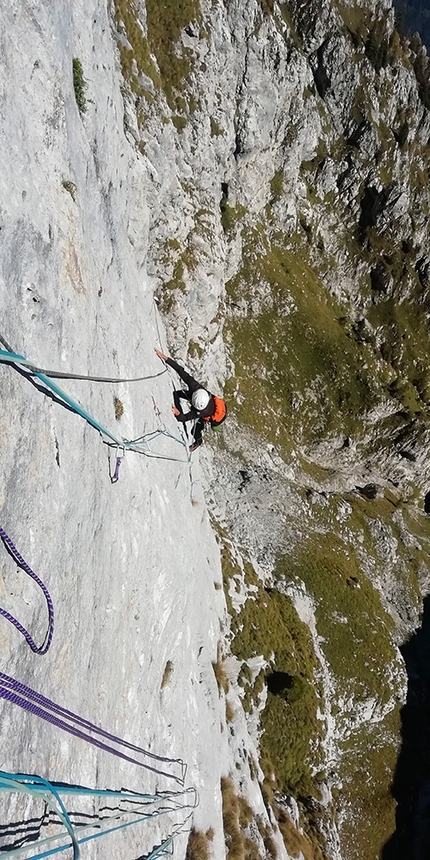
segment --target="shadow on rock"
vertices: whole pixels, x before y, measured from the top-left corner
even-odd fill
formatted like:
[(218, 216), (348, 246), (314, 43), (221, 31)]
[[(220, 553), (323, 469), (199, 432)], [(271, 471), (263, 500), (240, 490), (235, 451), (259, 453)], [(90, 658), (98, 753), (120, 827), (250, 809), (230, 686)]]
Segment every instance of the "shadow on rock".
[(430, 856), (430, 596), (424, 599), (422, 625), (401, 648), (408, 675), (408, 686), (407, 701), (401, 712), (402, 724), (401, 734), (402, 742), (392, 788), (392, 792), (397, 802), (396, 821), (396, 831), (384, 847), (381, 856), (381, 860), (427, 860)]

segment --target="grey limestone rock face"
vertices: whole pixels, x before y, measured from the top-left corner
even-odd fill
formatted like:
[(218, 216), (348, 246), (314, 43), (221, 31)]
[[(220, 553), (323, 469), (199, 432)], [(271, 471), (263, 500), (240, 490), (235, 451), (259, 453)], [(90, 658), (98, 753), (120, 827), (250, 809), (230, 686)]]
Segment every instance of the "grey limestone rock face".
[[(200, 831), (214, 827), (213, 857), (225, 857), (220, 776), (233, 771), (237, 789), (251, 799), (256, 819), (269, 824), (281, 858), (288, 855), (275, 820), (267, 811), (250, 761), (258, 758), (260, 706), (245, 719), (237, 680), (241, 661), (230, 658), (230, 693), (218, 691), (213, 669), (230, 636), (219, 554), (206, 506), (227, 535), (243, 575), (238, 604), (246, 600), (245, 562), (251, 562), (263, 588), (273, 589), (279, 556), (293, 563), (308, 544), (315, 557), (327, 539), (344, 599), (366, 595), (389, 628), (383, 692), (377, 687), (373, 662), (364, 682), (341, 683), (322, 616), (328, 614), (340, 640), (349, 616), (341, 605), (327, 611), (295, 568), (280, 586), (309, 630), (316, 657), (315, 685), (322, 688), (319, 799), (308, 799), (307, 811), (332, 860), (351, 860), (351, 826), (362, 799), (345, 791), (335, 805), (336, 788), (354, 782), (354, 764), (345, 775), (344, 763), (363, 755), (357, 737), (399, 743), (383, 722), (406, 696), (406, 673), (395, 647), (419, 624), (421, 599), (428, 589), (425, 526), (417, 500), (429, 486), (427, 403), (430, 383), (418, 359), (412, 373), (411, 323), (403, 341), (391, 336), (396, 321), (383, 319), (381, 307), (426, 307), (429, 272), (426, 163), (430, 121), (413, 68), (414, 51), (395, 37), (391, 3), (279, 3), (203, 1), (180, 31), (172, 51), (189, 59), (190, 74), (175, 102), (161, 81), (159, 47), (150, 43), (150, 6), (134, 3), (135, 24), (149, 52), (144, 59), (134, 56), (133, 34), (114, 9), (97, 0), (89, 4), (10, 4), (2, 23), (1, 152), (10, 169), (1, 171), (0, 287), (3, 337), (40, 365), (126, 376), (160, 371), (152, 346), (169, 349), (216, 392), (229, 385), (231, 415), (225, 428), (207, 439), (200, 466), (186, 457), (186, 444), (170, 414), (171, 388), (178, 381), (166, 374), (138, 390), (123, 382), (113, 391), (70, 381), (69, 393), (127, 439), (169, 428), (148, 453), (172, 457), (163, 462), (126, 453), (117, 486), (110, 483), (105, 446), (94, 430), (11, 367), (0, 367), (3, 411), (0, 460), (2, 521), (48, 584), (58, 607), (54, 645), (42, 664), (9, 627), (1, 627), (0, 649), (6, 671), (97, 722), (164, 754), (179, 750), (202, 797), (193, 822)], [(302, 345), (293, 339), (306, 303), (319, 288), (318, 303), (301, 339), (310, 342), (316, 331), (335, 322), (362, 351), (361, 366), (351, 369), (350, 388), (361, 371), (384, 381), (351, 432), (338, 425), (327, 431), (319, 394), (339, 384), (334, 368), (328, 383), (319, 369), (287, 390), (285, 380)], [(2, 704), (1, 736), (5, 768), (38, 771), (69, 781), (135, 784), (127, 768), (79, 747)], [(44, 617), (31, 585), (9, 570), (7, 557), (0, 569), (1, 597), (39, 635)], [(72, 58), (80, 57), (86, 80), (87, 111), (80, 115), (71, 80)], [(238, 382), (243, 359), (235, 344), (247, 324), (251, 349), (244, 375), (254, 383), (244, 395)], [(298, 825), (297, 801), (279, 798), (280, 805)], [(290, 405), (285, 424), (300, 428), (282, 443), (284, 400)], [(253, 680), (265, 661), (255, 654), (249, 665)], [(132, 53), (129, 76), (121, 65), (121, 48)], [(301, 414), (310, 415), (319, 432), (309, 436)], [(267, 356), (284, 354), (277, 377)], [(158, 824), (151, 829), (148, 850), (163, 834)], [(130, 836), (126, 852), (142, 853), (143, 847)], [(346, 557), (360, 567), (342, 579)], [(264, 851), (262, 831), (253, 823), (254, 842)], [(387, 55), (375, 53), (372, 26)], [(116, 426), (113, 394), (124, 408)], [(282, 325), (291, 325), (291, 342), (282, 341)], [(226, 717), (227, 700), (238, 715), (231, 724)], [(185, 856), (186, 834), (181, 833), (178, 856)], [(272, 386), (273, 403), (264, 402), (265, 386)], [(160, 781), (149, 775), (144, 785), (155, 790)], [(240, 412), (249, 397), (251, 416)], [(118, 841), (115, 856), (128, 857)], [(406, 558), (416, 552), (412, 574)], [(171, 662), (171, 682), (162, 681)], [(107, 856), (96, 846), (91, 856)]]
[[(108, 435), (101, 434), (38, 380), (8, 363), (0, 367), (1, 404), (0, 486), (1, 524), (18, 550), (49, 590), (55, 611), (53, 643), (45, 657), (32, 652), (17, 628), (0, 617), (1, 671), (90, 722), (155, 754), (188, 761), (190, 783), (209, 791), (210, 801), (201, 803), (195, 826), (216, 829), (213, 852), (221, 858), (224, 848), (221, 824), (220, 769), (200, 760), (200, 705), (206, 714), (202, 720), (220, 753), (221, 722), (224, 718), (213, 670), (224, 603), (213, 582), (220, 579), (219, 554), (196, 478), (192, 505), (190, 465), (170, 409), (171, 382), (153, 351), (164, 334), (146, 272), (151, 211), (146, 191), (149, 160), (141, 160), (124, 135), (124, 107), (116, 43), (112, 36), (111, 8), (99, 1), (87, 3), (10, 3), (3, 10), (0, 26), (1, 160), (0, 294), (2, 311), (1, 338), (39, 367), (70, 373), (118, 378), (149, 377), (141, 383), (108, 385), (70, 379), (58, 381), (60, 388), (120, 441), (156, 433), (146, 456), (107, 447)], [(0, 739), (3, 770), (32, 774), (78, 786), (152, 793), (177, 787), (177, 782), (114, 756), (1, 698)], [(43, 639), (48, 619), (43, 594), (0, 545), (0, 605), (26, 627), (38, 645)], [(176, 814), (151, 820), (146, 828), (130, 828), (89, 844), (86, 856), (127, 858), (149, 852), (183, 822)], [(40, 805), (1, 794), (2, 840), (28, 815), (37, 821)], [(86, 111), (80, 114), (73, 87), (72, 60), (79, 57), (86, 82)], [(182, 828), (175, 844), (180, 856), (185, 856), (188, 833)], [(122, 457), (118, 483), (110, 483), (117, 454)], [(162, 436), (160, 421), (169, 426), (171, 436)]]

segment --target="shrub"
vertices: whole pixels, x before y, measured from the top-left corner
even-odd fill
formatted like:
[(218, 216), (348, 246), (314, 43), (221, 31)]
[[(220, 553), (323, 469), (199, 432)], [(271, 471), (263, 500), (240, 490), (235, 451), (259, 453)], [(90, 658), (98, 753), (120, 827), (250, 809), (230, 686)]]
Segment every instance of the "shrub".
[(278, 807), (275, 807), (274, 811), (278, 824), (287, 852), (294, 858), (300, 857), (300, 853), (305, 860), (313, 860), (314, 855), (311, 843), (295, 826), (286, 812)]
[(172, 116), (172, 122), (178, 132), (181, 132), (187, 125), (187, 121), (186, 117), (175, 114), (173, 115)]
[(197, 358), (201, 359), (204, 354), (204, 349), (197, 341), (191, 340), (188, 347), (188, 353), (191, 358)]
[(217, 136), (223, 135), (224, 133), (223, 129), (220, 127), (216, 120), (212, 117), (210, 119), (210, 123), (211, 135), (212, 137)]
[(209, 860), (210, 853), (209, 848), (209, 842), (213, 837), (213, 829), (211, 828), (205, 833), (192, 828), (189, 836), (186, 853), (185, 860)]
[[(254, 812), (245, 798), (236, 794), (231, 776), (222, 778), (221, 782), (222, 804), (224, 832), (227, 854), (226, 860), (261, 860), (257, 843), (243, 832), (254, 819)], [(263, 831), (259, 828), (261, 835), (263, 839), (267, 857), (276, 858), (276, 847), (268, 827)]]
[(262, 836), (267, 856), (273, 860), (277, 857), (278, 853), (277, 847), (271, 830), (269, 826), (261, 821), (257, 820), (258, 828), (261, 836)]
[(226, 719), (228, 723), (234, 722), (233, 721), (235, 715), (235, 712), (233, 707), (230, 701), (226, 700)]
[(224, 232), (226, 233), (233, 229), (236, 223), (242, 219), (247, 210), (243, 205), (239, 204), (235, 207), (228, 205), (225, 197), (223, 197), (220, 204), (221, 216), (221, 222)]
[(69, 180), (63, 180), (62, 183), (63, 188), (70, 194), (73, 200), (74, 202), (76, 198), (76, 184)]
[(115, 418), (118, 422), (120, 420), (124, 412), (124, 408), (122, 403), (120, 399), (119, 398), (115, 396), (114, 399), (114, 404)]
[(173, 670), (173, 663), (171, 660), (167, 660), (163, 674), (162, 680), (161, 683), (161, 689), (164, 689), (167, 685), (171, 677)]
[(229, 689), (229, 681), (226, 674), (224, 662), (223, 662), (218, 655), (217, 661), (213, 662), (212, 664), (215, 676), (219, 689), (224, 691), (224, 693), (228, 693)]
[(85, 95), (85, 91), (87, 87), (87, 83), (83, 75), (83, 71), (81, 61), (77, 58), (73, 58), (72, 64), (73, 78), (73, 82), (76, 101), (79, 110), (81, 114), (85, 113), (87, 109), (87, 100)]

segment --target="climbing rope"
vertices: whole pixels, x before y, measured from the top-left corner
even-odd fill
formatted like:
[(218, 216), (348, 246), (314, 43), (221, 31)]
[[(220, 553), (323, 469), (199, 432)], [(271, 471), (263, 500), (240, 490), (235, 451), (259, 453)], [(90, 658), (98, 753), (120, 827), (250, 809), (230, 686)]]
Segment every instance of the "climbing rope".
[(124, 378), (114, 378), (85, 375), (42, 369), (36, 366), (19, 355), (12, 352), (0, 350), (0, 361), (22, 365), (27, 372), (37, 375), (41, 374), (51, 378), (67, 379), (71, 379), (115, 384), (137, 382), (157, 378), (167, 372), (166, 368), (155, 374), (140, 377)]
[[(119, 757), (160, 775), (173, 779), (181, 785), (184, 785), (186, 766), (182, 759), (173, 759), (157, 755), (124, 740), (96, 726), (90, 722), (46, 698), (28, 687), (5, 674), (0, 671), (0, 698), (11, 702), (85, 741)], [(154, 767), (156, 762), (170, 765), (172, 772)], [(134, 757), (128, 754), (123, 750), (129, 750), (138, 754)], [(106, 743), (98, 738), (104, 738), (111, 743)], [(154, 766), (149, 764), (147, 760), (154, 762)]]
[[(167, 368), (155, 374), (140, 377), (124, 378), (114, 378), (66, 373), (62, 371), (57, 371), (42, 369), (38, 367), (13, 351), (11, 347), (0, 333), (0, 342), (5, 348), (6, 352), (0, 350), (0, 361), (22, 364), (29, 373), (40, 374), (54, 378), (73, 379), (106, 383), (112, 383), (116, 384), (143, 381), (156, 378), (162, 375), (166, 372)], [(9, 352), (9, 357), (6, 356)]]
[(34, 580), (41, 589), (46, 599), (48, 610), (48, 627), (43, 644), (39, 647), (35, 643), (29, 632), (20, 623), (17, 619), (0, 606), (0, 614), (16, 627), (25, 638), (32, 650), (39, 655), (45, 654), (49, 649), (52, 639), (54, 627), (54, 610), (52, 600), (46, 587), (42, 581), (32, 570), (20, 554), (12, 541), (5, 531), (0, 526), (0, 536), (6, 546), (19, 566)]
[[(99, 431), (104, 441), (108, 444), (112, 444), (123, 449), (130, 450), (148, 457), (159, 459), (170, 460), (176, 462), (186, 462), (180, 459), (166, 455), (159, 455), (155, 453), (147, 451), (144, 446), (147, 445), (145, 437), (141, 437), (137, 440), (127, 440), (113, 433), (107, 429), (84, 409), (55, 383), (43, 373), (34, 371), (34, 375), (47, 387), (51, 390), (77, 414), (83, 418), (92, 426)], [(25, 368), (26, 359), (8, 348), (7, 352), (0, 350), (0, 360), (19, 365), (24, 363), (24, 370)], [(168, 435), (183, 445), (183, 441), (174, 436), (163, 431), (163, 435)], [(2, 336), (0, 336), (0, 342), (9, 347), (9, 346)], [(157, 431), (160, 436), (162, 431)], [(119, 471), (119, 462), (117, 465)], [(164, 373), (166, 369), (162, 371)]]
[[(132, 792), (125, 790), (115, 791), (108, 789), (92, 789), (66, 785), (62, 783), (51, 783), (41, 777), (22, 774), (11, 774), (0, 771), (0, 791), (11, 793), (19, 793), (42, 800), (52, 809), (66, 828), (66, 832), (62, 831), (44, 838), (40, 838), (31, 846), (39, 849), (64, 839), (69, 834), (73, 849), (73, 860), (79, 860), (80, 854), (79, 846), (89, 841), (163, 815), (195, 809), (198, 804), (198, 796), (195, 788), (189, 788), (179, 792), (162, 792), (154, 795)], [(117, 808), (103, 807), (103, 816), (99, 814), (96, 824), (72, 824), (71, 816), (78, 817), (85, 813), (68, 813), (61, 795), (69, 797), (87, 797), (106, 801), (117, 800)], [(183, 830), (192, 813), (186, 816), (184, 821), (174, 824), (168, 837), (147, 856), (147, 860), (158, 856), (166, 851), (178, 833)], [(20, 846), (8, 848), (4, 845), (1, 854), (5, 857), (12, 857), (29, 850), (29, 843)], [(70, 845), (65, 843), (33, 856), (33, 860), (38, 860), (67, 849)], [(97, 831), (81, 838), (82, 834), (91, 830)], [(131, 820), (123, 821), (128, 816), (133, 816)], [(126, 809), (119, 807), (127, 803)], [(113, 822), (121, 822), (112, 826)]]
[[(118, 436), (106, 428), (85, 410), (44, 373), (40, 371), (22, 356), (14, 352), (5, 339), (0, 334), (0, 342), (6, 347), (6, 351), (0, 350), (0, 360), (8, 363), (22, 365), (24, 370), (35, 376), (47, 387), (51, 390), (78, 415), (99, 431), (105, 443), (110, 446), (115, 445), (117, 449), (129, 450), (149, 458), (188, 464), (191, 488), (190, 493), (192, 499), (192, 487), (194, 483), (192, 476), (191, 458), (186, 439), (175, 436), (164, 429), (158, 429), (142, 436), (135, 440), (128, 440)], [(158, 436), (165, 436), (177, 442), (185, 448), (187, 458), (186, 460), (168, 455), (164, 455), (148, 450), (148, 444)], [(111, 482), (115, 484), (119, 477), (119, 469), (122, 458), (117, 457), (114, 472), (109, 468)], [(170, 369), (166, 366), (163, 371), (153, 376), (143, 377), (138, 379), (147, 379), (156, 377), (167, 371), (171, 377)], [(108, 378), (92, 378), (108, 382)], [(70, 378), (76, 378), (72, 374)], [(89, 379), (91, 377), (81, 377)]]
[[(70, 837), (73, 850), (73, 860), (79, 860), (80, 854), (79, 845), (75, 835), (73, 827), (68, 814), (62, 801), (54, 785), (40, 777), (35, 777), (34, 780), (37, 780), (38, 788), (37, 793), (38, 797), (44, 801), (48, 807), (54, 811), (64, 825)], [(17, 792), (23, 794), (32, 795), (36, 793), (31, 785), (26, 785), (27, 781), (34, 778), (19, 774), (13, 775), (0, 771), (0, 791)], [(28, 850), (28, 845), (8, 850), (1, 849), (4, 857), (11, 857)], [(48, 855), (39, 855), (39, 857)]]
[[(190, 455), (188, 451), (188, 447), (186, 443), (183, 439), (179, 438), (165, 429), (157, 428), (155, 431), (151, 431), (136, 439), (125, 443), (128, 450), (144, 454), (147, 458), (152, 458), (168, 460), (174, 462), (178, 462), (186, 464), (190, 462)], [(184, 447), (187, 453), (187, 458), (186, 460), (168, 455), (156, 454), (141, 446), (148, 445), (157, 438), (162, 436), (174, 440)]]
[[(123, 445), (124, 441), (120, 438), (105, 428), (88, 413), (75, 401), (71, 398), (58, 386), (47, 377), (40, 373), (35, 373), (35, 376), (39, 379), (49, 388), (75, 412), (80, 415), (90, 424), (94, 427), (102, 434), (118, 445)], [(16, 363), (15, 359), (21, 359), (24, 357), (11, 353), (9, 354), (9, 362)], [(0, 357), (5, 355), (4, 351), (0, 351)]]

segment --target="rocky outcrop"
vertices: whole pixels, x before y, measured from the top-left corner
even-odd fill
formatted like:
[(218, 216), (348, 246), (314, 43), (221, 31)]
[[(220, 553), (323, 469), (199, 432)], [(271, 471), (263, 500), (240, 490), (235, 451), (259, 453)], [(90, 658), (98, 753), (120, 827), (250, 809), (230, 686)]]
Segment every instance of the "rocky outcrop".
[[(231, 417), (219, 441), (211, 442), (205, 461), (207, 499), (239, 557), (249, 558), (266, 588), (284, 589), (313, 632), (324, 702), (326, 776), (320, 784), (321, 809), (315, 797), (304, 802), (309, 833), (319, 833), (323, 854), (348, 859), (374, 856), (394, 827), (393, 807), (388, 800), (394, 757), (383, 763), (376, 749), (395, 749), (399, 706), (405, 697), (406, 674), (396, 646), (420, 623), (420, 601), (428, 586), (423, 498), (429, 487), (427, 344), (428, 194), (426, 167), (429, 118), (421, 69), (424, 61), (419, 42), (408, 42), (397, 32), (391, 3), (285, 3), (232, 1), (224, 4), (202, 4), (179, 23), (171, 50), (189, 62), (189, 76), (176, 82), (177, 104), (173, 105), (166, 82), (157, 87), (132, 72), (136, 111), (126, 111), (129, 132), (143, 150), (149, 211), (147, 267), (176, 352), (214, 387), (226, 381)], [(366, 733), (370, 751), (369, 780), (391, 808), (380, 827), (369, 812), (369, 796), (358, 785), (355, 767)], [(162, 64), (149, 5), (140, 20), (155, 66)], [(386, 684), (380, 686), (365, 627), (373, 624), (380, 660), (385, 661)], [(347, 672), (335, 652), (348, 647), (345, 625), (359, 655)], [(245, 625), (246, 591), (234, 610)], [(117, 34), (127, 35), (127, 23), (117, 14)], [(338, 824), (339, 837), (326, 825), (331, 815)], [(333, 576), (339, 576), (338, 590), (331, 593)], [(359, 818), (363, 841), (356, 834)]]
[[(406, 675), (395, 646), (419, 624), (420, 594), (425, 594), (429, 575), (425, 556), (426, 528), (420, 512), (430, 480), (427, 452), (427, 214), (426, 147), (430, 122), (422, 83), (416, 70), (423, 59), (419, 43), (408, 43), (395, 29), (395, 16), (391, 3), (204, 3), (178, 28), (171, 50), (189, 61), (189, 77), (176, 83), (180, 95), (174, 107), (167, 88), (148, 84), (145, 76), (133, 113), (127, 108), (129, 131), (144, 151), (149, 227), (148, 272), (169, 326), (170, 340), (178, 355), (218, 387), (226, 380), (231, 413), (221, 439), (205, 458), (206, 491), (213, 512), (240, 555), (250, 559), (262, 580), (271, 587), (278, 581), (280, 557), (291, 570), (286, 585), (300, 615), (300, 594), (313, 599), (315, 643), (324, 690), (328, 775), (324, 781), (326, 822), (329, 808), (337, 810), (340, 843), (324, 829), (324, 813), (316, 826), (312, 801), (305, 805), (311, 830), (325, 833), (328, 856), (349, 858), (380, 850), (395, 821), (387, 817), (371, 847), (351, 849), (355, 816), (361, 816), (361, 827), (377, 829), (372, 817), (363, 825), (363, 809), (370, 807), (354, 780), (354, 756), (359, 756), (361, 733), (368, 732), (371, 748), (392, 748), (399, 703), (404, 700)], [(350, 669), (349, 693), (343, 686), (344, 671), (334, 658), (342, 624), (354, 630), (357, 643), (366, 639), (358, 601), (356, 618), (345, 607), (332, 608), (312, 576), (311, 556), (318, 557), (319, 583), (345, 568), (346, 588), (356, 588), (357, 599), (369, 583), (380, 602), (374, 611), (384, 621), (377, 634), (385, 644), (387, 687), (378, 687), (376, 676), (362, 668)], [(139, 16), (155, 65), (162, 62), (151, 32), (151, 5), (146, 16)], [(369, 764), (370, 780), (382, 787), (376, 752)], [(117, 33), (126, 34), (127, 25), (118, 14)], [(318, 612), (333, 614), (328, 629)], [(389, 797), (389, 777), (381, 793)]]

